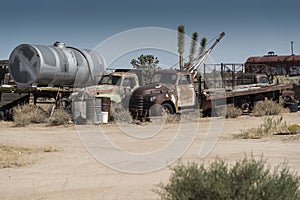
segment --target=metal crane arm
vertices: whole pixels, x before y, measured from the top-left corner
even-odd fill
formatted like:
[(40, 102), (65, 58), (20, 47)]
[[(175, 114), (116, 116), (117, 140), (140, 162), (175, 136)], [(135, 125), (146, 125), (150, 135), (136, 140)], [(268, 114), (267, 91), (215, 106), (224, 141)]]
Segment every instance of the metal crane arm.
[(204, 52), (203, 54), (199, 55), (199, 57), (193, 62), (192, 66), (187, 69), (187, 70), (191, 72), (193, 76), (194, 79), (198, 73), (200, 68), (205, 62), (207, 58), (211, 52), (212, 50), (223, 37), (224, 37), (225, 33), (223, 32), (222, 32), (215, 41), (210, 48), (205, 51)]

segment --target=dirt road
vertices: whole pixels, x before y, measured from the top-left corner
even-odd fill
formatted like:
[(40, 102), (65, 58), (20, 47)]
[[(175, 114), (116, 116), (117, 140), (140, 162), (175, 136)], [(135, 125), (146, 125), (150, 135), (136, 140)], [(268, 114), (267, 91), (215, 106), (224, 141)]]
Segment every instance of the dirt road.
[[(0, 122), (0, 138), (1, 144), (10, 144), (34, 148), (39, 148), (45, 146), (49, 146), (56, 151), (34, 153), (26, 157), (30, 164), (21, 167), (5, 168), (0, 169), (0, 199), (35, 199), (39, 200), (46, 199), (86, 199), (90, 200), (97, 199), (114, 199), (118, 200), (129, 199), (158, 199), (157, 195), (152, 191), (159, 182), (166, 182), (170, 174), (168, 167), (150, 172), (137, 174), (121, 172), (99, 162), (82, 141), (82, 135), (78, 134), (78, 127), (74, 126), (64, 127), (46, 127), (42, 125), (34, 125), (23, 128), (12, 127), (11, 123)], [(236, 119), (226, 119), (223, 125), (223, 120), (216, 121), (215, 125), (210, 119), (201, 119), (197, 127), (197, 131), (192, 143), (182, 156), (181, 161), (209, 162), (217, 157), (227, 159), (230, 163), (243, 158), (245, 154), (250, 155), (251, 153), (256, 157), (262, 156), (267, 159), (268, 164), (275, 166), (286, 160), (291, 168), (300, 174), (300, 136), (275, 136), (259, 139), (233, 139), (233, 134), (239, 134), (242, 129), (257, 127), (263, 118), (243, 116)], [(116, 143), (127, 151), (152, 152), (160, 148), (174, 136), (174, 130), (183, 124), (168, 124), (160, 130), (156, 140), (149, 137), (133, 141), (130, 137), (124, 135), (120, 127), (112, 124), (101, 126), (101, 130), (106, 132), (112, 142)], [(208, 155), (203, 158), (199, 158), (199, 152), (205, 142), (209, 143), (210, 139), (214, 143), (214, 139), (205, 134), (215, 129), (216, 123), (221, 131), (217, 141)], [(284, 120), (288, 123), (300, 123), (300, 112), (282, 114)], [(124, 127), (131, 129), (139, 129), (142, 125), (132, 124)], [(129, 162), (127, 168), (133, 168), (140, 164)]]

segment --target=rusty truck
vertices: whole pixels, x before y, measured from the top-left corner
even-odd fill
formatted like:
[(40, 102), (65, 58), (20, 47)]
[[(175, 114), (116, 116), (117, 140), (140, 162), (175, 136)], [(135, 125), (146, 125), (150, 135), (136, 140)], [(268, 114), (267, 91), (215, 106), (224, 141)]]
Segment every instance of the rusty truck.
[[(256, 102), (266, 99), (271, 99), (278, 102), (280, 97), (292, 97), (294, 94), (292, 84), (284, 84), (272, 83), (266, 74), (246, 74), (242, 71), (237, 71), (225, 69), (222, 63), (219, 71), (215, 69), (209, 71), (205, 71), (206, 67), (204, 63), (209, 54), (218, 41), (223, 37), (222, 33), (212, 46), (201, 55), (197, 59), (192, 65), (186, 67), (181, 70), (162, 70), (155, 73), (152, 78), (150, 84), (138, 88), (134, 91), (129, 99), (129, 111), (134, 119), (144, 120), (165, 113), (174, 114), (189, 111), (195, 111), (195, 109), (200, 109), (204, 115), (211, 115), (216, 108), (222, 107), (228, 104), (233, 104), (244, 109), (249, 109), (253, 108)], [(231, 78), (225, 78), (225, 74), (230, 75)], [(232, 64), (233, 68), (237, 65)]]
[(114, 118), (116, 112), (122, 110), (122, 101), (123, 95), (128, 95), (126, 94), (131, 93), (142, 84), (142, 71), (138, 70), (131, 70), (130, 73), (128, 69), (117, 69), (112, 72), (103, 74), (98, 84), (91, 86), (83, 88), (80, 90), (72, 93), (69, 97), (73, 103), (73, 116), (76, 123), (78, 117), (81, 121), (83, 119), (87, 119), (86, 114), (79, 113), (77, 116), (76, 112), (77, 109), (86, 110), (86, 105), (79, 108), (75, 108), (80, 106), (78, 106), (78, 101), (81, 104), (85, 104), (89, 99), (93, 99), (94, 103), (97, 98), (101, 101), (102, 107), (107, 104), (107, 110), (105, 110), (108, 114), (108, 119), (110, 120)]
[[(198, 109), (201, 109), (204, 115), (210, 115), (213, 109), (217, 108), (219, 106), (224, 106), (224, 101), (227, 104), (233, 104), (244, 109), (253, 108), (256, 102), (267, 98), (278, 102), (281, 96), (287, 97), (294, 94), (291, 90), (294, 86), (291, 84), (283, 84), (259, 83), (247, 85), (239, 85), (233, 89), (219, 88), (219, 89), (198, 87), (198, 82), (194, 82), (192, 75), (188, 71), (166, 70), (162, 70), (155, 73), (150, 84), (137, 88), (132, 94), (129, 101), (129, 110), (134, 119), (144, 120), (152, 116), (156, 116), (161, 114), (164, 112), (172, 114)], [(266, 75), (262, 80), (269, 79)], [(203, 81), (200, 85), (206, 84)]]

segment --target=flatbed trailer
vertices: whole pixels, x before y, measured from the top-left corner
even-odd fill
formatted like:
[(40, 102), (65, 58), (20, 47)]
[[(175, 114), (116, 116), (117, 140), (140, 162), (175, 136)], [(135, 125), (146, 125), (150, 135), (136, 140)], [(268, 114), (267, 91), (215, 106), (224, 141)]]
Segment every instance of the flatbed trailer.
[[(47, 87), (19, 87), (15, 85), (0, 85), (0, 119), (8, 119), (8, 120), (12, 118), (12, 109), (19, 105), (30, 103), (30, 102), (35, 105), (38, 103), (52, 103), (54, 102), (56, 107), (66, 107), (70, 105), (70, 101), (68, 97), (74, 91), (73, 88), (69, 88)], [(52, 99), (55, 101), (43, 101), (45, 99)], [(43, 99), (42, 101), (38, 101), (38, 98)]]
[(292, 92), (293, 84), (274, 84), (270, 85), (264, 84), (257, 85), (256, 83), (252, 85), (247, 85), (243, 87), (232, 89), (234, 90), (204, 90), (201, 97), (200, 102), (200, 108), (204, 111), (209, 111), (215, 107), (224, 104), (233, 104), (238, 107), (245, 108), (250, 108), (250, 109), (254, 107), (255, 102), (260, 101), (266, 99), (271, 99), (279, 103), (279, 98), (289, 96), (290, 98)]

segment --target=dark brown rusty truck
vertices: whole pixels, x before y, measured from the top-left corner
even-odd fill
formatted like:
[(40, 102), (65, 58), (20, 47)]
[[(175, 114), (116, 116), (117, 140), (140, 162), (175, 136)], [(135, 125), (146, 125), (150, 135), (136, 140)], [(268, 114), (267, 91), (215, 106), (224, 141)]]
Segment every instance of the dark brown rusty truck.
[(290, 84), (270, 84), (266, 75), (258, 74), (257, 73), (256, 80), (262, 80), (262, 83), (257, 83), (237, 86), (233, 89), (219, 88), (205, 88), (205, 81), (201, 81), (203, 84), (198, 84), (189, 71), (166, 70), (162, 70), (155, 73), (150, 84), (137, 88), (132, 94), (129, 101), (129, 110), (134, 119), (138, 119), (142, 120), (160, 115), (164, 112), (172, 114), (198, 109), (202, 110), (204, 114), (210, 114), (213, 109), (227, 104), (233, 104), (240, 107), (253, 107), (256, 102), (267, 98), (275, 101), (279, 101), (279, 97), (283, 95), (291, 95), (290, 91), (286, 92), (294, 87)]
[(293, 96), (295, 92), (291, 91), (293, 84), (281, 84), (271, 83), (267, 75), (263, 74), (246, 74), (241, 70), (237, 70), (234, 63), (230, 69), (223, 64), (210, 70), (206, 70), (206, 66), (205, 62), (211, 51), (226, 33), (222, 32), (212, 45), (212, 46), (202, 53), (192, 62), (187, 64), (180, 70), (163, 70), (155, 72), (150, 84), (137, 88), (132, 94), (129, 101), (129, 110), (134, 119), (144, 120), (153, 116), (161, 115), (165, 112), (171, 114), (194, 110), (201, 110), (205, 115), (213, 114), (216, 108), (226, 106), (226, 104), (233, 104), (244, 109), (254, 108), (255, 102), (263, 100), (266, 98), (278, 101), (280, 96)]
[(189, 72), (181, 72), (174, 70), (162, 70), (155, 73), (152, 79), (150, 84), (137, 88), (132, 94), (129, 101), (129, 110), (133, 117), (134, 118), (142, 119), (142, 120), (152, 116), (160, 115), (163, 110), (170, 114), (178, 113), (182, 110), (194, 109), (196, 104), (196, 96), (191, 75)]

